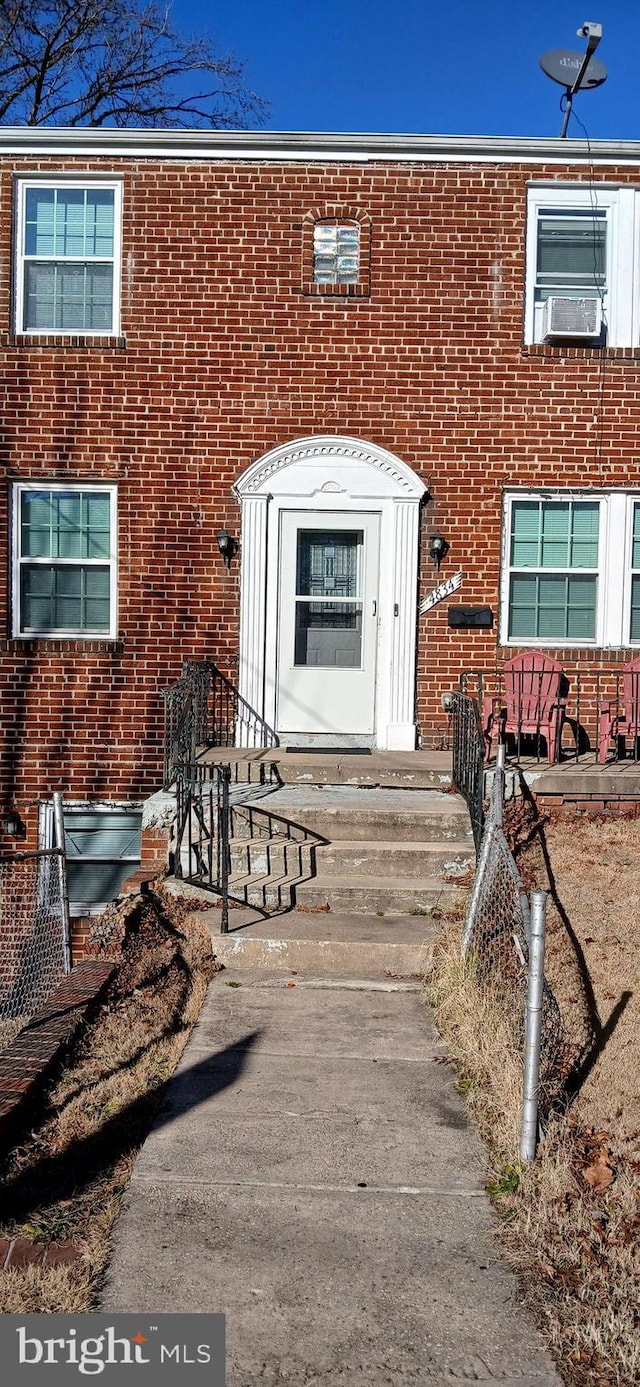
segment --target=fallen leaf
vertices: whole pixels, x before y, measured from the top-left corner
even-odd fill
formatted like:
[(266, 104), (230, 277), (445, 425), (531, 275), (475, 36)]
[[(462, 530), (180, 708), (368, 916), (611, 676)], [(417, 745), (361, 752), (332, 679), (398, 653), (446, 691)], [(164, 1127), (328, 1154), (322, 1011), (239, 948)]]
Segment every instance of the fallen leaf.
[(594, 1192), (600, 1192), (606, 1190), (614, 1181), (614, 1172), (606, 1157), (606, 1153), (601, 1153), (593, 1164), (583, 1169), (582, 1174), (584, 1180)]

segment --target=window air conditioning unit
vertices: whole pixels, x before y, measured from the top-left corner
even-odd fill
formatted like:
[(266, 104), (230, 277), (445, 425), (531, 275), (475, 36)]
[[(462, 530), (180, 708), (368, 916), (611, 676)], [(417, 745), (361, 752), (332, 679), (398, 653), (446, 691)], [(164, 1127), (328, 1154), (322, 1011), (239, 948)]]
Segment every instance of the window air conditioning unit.
[(543, 341), (552, 341), (556, 339), (592, 339), (600, 336), (602, 323), (602, 303), (599, 296), (575, 298), (552, 295), (543, 304), (542, 335)]

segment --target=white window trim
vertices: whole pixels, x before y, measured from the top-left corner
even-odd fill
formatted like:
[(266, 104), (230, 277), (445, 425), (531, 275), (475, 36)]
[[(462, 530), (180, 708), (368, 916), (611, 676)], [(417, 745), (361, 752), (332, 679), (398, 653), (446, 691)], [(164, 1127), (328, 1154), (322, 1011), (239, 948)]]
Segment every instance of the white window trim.
[(526, 261), (524, 340), (529, 346), (542, 339), (536, 334), (535, 294), (538, 216), (545, 209), (556, 211), (605, 211), (607, 222), (607, 252), (606, 289), (602, 292), (603, 316), (606, 321), (606, 347), (632, 347), (640, 345), (640, 190), (628, 186), (616, 188), (585, 183), (568, 185), (555, 183), (552, 187), (545, 185), (529, 186), (527, 193)]
[[(63, 805), (63, 814), (67, 811), (90, 813), (102, 813), (119, 812), (142, 813), (143, 806), (142, 802), (119, 802), (69, 801), (64, 800)], [(54, 807), (51, 801), (40, 803), (39, 810), (38, 833), (38, 847), (40, 851), (49, 851), (55, 847), (55, 828)], [(112, 902), (110, 901), (90, 903), (72, 902), (69, 911), (71, 918), (100, 915)], [(84, 858), (85, 861), (114, 860), (112, 859)], [(139, 862), (139, 858), (122, 859), (124, 861)], [(81, 857), (73, 860), (83, 860)]]
[[(17, 179), (17, 209), (14, 251), (14, 330), (17, 335), (35, 337), (118, 337), (121, 331), (121, 282), (122, 236), (122, 180), (93, 178), (79, 179), (62, 176)], [(113, 296), (111, 328), (89, 328), (75, 329), (50, 327), (44, 328), (27, 328), (24, 324), (24, 245), (26, 192), (34, 188), (44, 189), (77, 188), (82, 190), (107, 189), (114, 192)], [(90, 257), (80, 257), (84, 261), (93, 263)]]
[[(12, 635), (13, 639), (28, 640), (53, 638), (63, 640), (115, 640), (117, 635), (117, 486), (113, 484), (86, 483), (74, 480), (69, 482), (52, 481), (45, 477), (36, 481), (12, 483), (12, 573), (11, 582), (12, 604)], [(110, 622), (108, 630), (102, 629), (93, 631), (59, 628), (21, 630), (20, 590), (20, 578), (21, 560), (20, 499), (22, 494), (30, 491), (107, 493), (110, 498), (110, 553), (108, 559), (92, 560), (73, 559), (63, 560), (42, 559), (43, 564), (85, 564), (89, 566), (103, 566), (108, 562), (110, 570), (109, 596), (110, 602)], [(32, 558), (25, 557), (25, 561), (34, 562)]]
[[(545, 488), (536, 490), (508, 490), (503, 498), (500, 600), (500, 643), (502, 647), (553, 649), (623, 649), (640, 647), (640, 640), (630, 640), (633, 521), (634, 504), (640, 503), (640, 490)], [(512, 569), (510, 561), (511, 509), (513, 501), (597, 501), (600, 505), (599, 554), (595, 637), (589, 641), (564, 638), (508, 637), (510, 579), (512, 571), (527, 572), (523, 569)]]

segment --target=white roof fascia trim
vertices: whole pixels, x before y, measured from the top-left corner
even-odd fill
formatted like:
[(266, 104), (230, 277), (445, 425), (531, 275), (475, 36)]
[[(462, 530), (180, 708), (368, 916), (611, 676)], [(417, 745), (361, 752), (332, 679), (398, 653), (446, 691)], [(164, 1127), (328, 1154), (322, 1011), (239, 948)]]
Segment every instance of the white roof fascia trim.
[(640, 164), (640, 141), (601, 141), (542, 139), (525, 137), (276, 132), (82, 128), (0, 127), (0, 156), (30, 156), (34, 155), (132, 157), (214, 160), (396, 162), (463, 162), (575, 164)]

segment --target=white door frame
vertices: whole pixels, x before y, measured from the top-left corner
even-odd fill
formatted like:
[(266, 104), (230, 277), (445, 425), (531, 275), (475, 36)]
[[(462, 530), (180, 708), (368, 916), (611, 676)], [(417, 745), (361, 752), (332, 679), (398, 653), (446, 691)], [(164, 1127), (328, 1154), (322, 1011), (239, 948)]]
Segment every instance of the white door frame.
[(295, 440), (274, 449), (251, 464), (233, 488), (242, 506), (239, 693), (271, 726), (275, 726), (280, 512), (284, 510), (308, 511), (316, 516), (333, 511), (350, 512), (378, 512), (380, 518), (379, 640), (376, 685), (376, 747), (391, 750), (414, 750), (416, 743), (414, 695), (417, 616), (419, 507), (427, 488), (409, 466), (383, 448), (369, 442), (338, 436), (322, 436)]
[[(279, 609), (276, 730), (286, 745), (375, 745), (375, 707), (379, 622), (378, 611), (380, 571), (379, 552), (380, 512), (329, 512), (281, 510)], [(332, 538), (348, 532), (355, 540), (354, 523), (360, 535), (360, 544), (354, 543), (353, 556), (356, 561), (353, 575), (354, 589), (350, 597), (340, 599), (335, 593), (342, 614), (344, 600), (357, 604), (346, 610), (360, 611), (358, 664), (317, 665), (296, 659), (296, 595), (298, 575), (298, 538), (300, 531), (324, 534), (328, 527)], [(335, 629), (326, 634), (330, 646), (341, 639), (341, 631)], [(352, 645), (355, 633), (347, 632), (347, 641)], [(306, 606), (310, 595), (299, 599)], [(315, 634), (312, 630), (307, 633), (313, 643)]]

